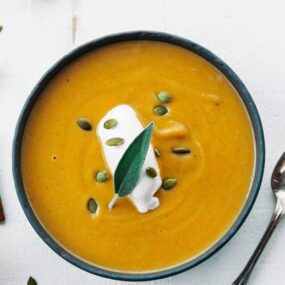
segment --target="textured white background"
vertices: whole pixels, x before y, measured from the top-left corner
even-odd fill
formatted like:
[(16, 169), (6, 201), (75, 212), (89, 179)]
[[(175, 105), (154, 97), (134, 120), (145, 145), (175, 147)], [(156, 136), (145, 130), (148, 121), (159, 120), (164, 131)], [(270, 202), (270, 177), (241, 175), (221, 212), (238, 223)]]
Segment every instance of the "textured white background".
[[(11, 170), (11, 149), (13, 133), (18, 116), (23, 104), (32, 88), (39, 78), (52, 64), (75, 46), (109, 33), (139, 29), (165, 31), (189, 38), (208, 48), (222, 58), (239, 74), (251, 93), (258, 107), (264, 126), (267, 150), (267, 157), (264, 179), (259, 196), (249, 217), (237, 235), (216, 255), (196, 268), (174, 277), (158, 281), (149, 282), (148, 284), (159, 285), (173, 284), (178, 285), (229, 285), (240, 271), (249, 257), (269, 220), (274, 206), (274, 200), (270, 191), (269, 182), (271, 171), (277, 159), (285, 149), (285, 4), (284, 0), (254, 0), (248, 1), (220, 0), (216, 1), (190, 0), (120, 0), (0, 0), (0, 23), (5, 27), (0, 36), (0, 190), (7, 216), (6, 224), (0, 226), (0, 285), (24, 285), (30, 275), (34, 276), (40, 285), (108, 285), (129, 283), (112, 281), (91, 275), (67, 263), (46, 246), (33, 230), (27, 221), (16, 197)], [(250, 284), (273, 285), (285, 284), (285, 221), (280, 225), (254, 271)], [(74, 13), (78, 18), (78, 27), (75, 45), (72, 44), (71, 27), (71, 18)]]

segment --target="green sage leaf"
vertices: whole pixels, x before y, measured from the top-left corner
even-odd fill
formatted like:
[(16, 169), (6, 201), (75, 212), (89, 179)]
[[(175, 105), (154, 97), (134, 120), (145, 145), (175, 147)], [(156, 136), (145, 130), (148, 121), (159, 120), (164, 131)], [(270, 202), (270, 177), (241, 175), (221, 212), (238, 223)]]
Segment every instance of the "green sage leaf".
[(114, 184), (115, 192), (119, 197), (123, 197), (129, 195), (133, 191), (139, 180), (140, 174), (147, 154), (153, 131), (153, 122), (151, 122), (134, 140), (127, 149), (119, 162), (114, 174)]

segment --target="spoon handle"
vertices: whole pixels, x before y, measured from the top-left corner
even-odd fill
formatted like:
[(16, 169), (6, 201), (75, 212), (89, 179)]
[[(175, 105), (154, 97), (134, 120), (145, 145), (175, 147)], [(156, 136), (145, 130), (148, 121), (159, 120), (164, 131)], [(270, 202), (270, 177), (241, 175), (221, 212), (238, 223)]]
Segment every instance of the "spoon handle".
[(282, 207), (279, 200), (277, 199), (276, 207), (270, 222), (265, 232), (255, 250), (246, 265), (243, 270), (237, 278), (232, 284), (233, 285), (242, 285), (246, 284), (254, 267), (258, 260), (266, 245), (278, 223), (282, 214)]

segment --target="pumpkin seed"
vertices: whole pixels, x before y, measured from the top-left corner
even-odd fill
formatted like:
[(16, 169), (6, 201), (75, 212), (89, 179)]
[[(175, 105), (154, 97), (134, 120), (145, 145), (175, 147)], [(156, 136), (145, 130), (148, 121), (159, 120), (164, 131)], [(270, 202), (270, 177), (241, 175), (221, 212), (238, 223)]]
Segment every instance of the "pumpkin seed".
[(105, 129), (109, 129), (113, 128), (117, 125), (118, 121), (115, 119), (110, 119), (104, 122), (104, 127)]
[(96, 181), (99, 182), (103, 182), (107, 181), (109, 177), (108, 173), (104, 170), (100, 171), (99, 170), (96, 174)]
[(162, 91), (158, 93), (157, 96), (158, 100), (162, 103), (169, 103), (172, 99), (172, 97), (169, 92), (163, 91)]
[(187, 154), (191, 153), (190, 149), (186, 147), (173, 147), (172, 150), (173, 153), (178, 154)]
[(156, 147), (154, 150), (155, 155), (157, 158), (160, 157), (160, 152)]
[(29, 277), (29, 279), (27, 283), (27, 285), (37, 285), (37, 284), (36, 280), (32, 277)]
[(90, 198), (88, 201), (87, 205), (89, 213), (91, 214), (95, 214), (97, 210), (98, 206), (96, 202), (93, 198)]
[(165, 115), (168, 111), (166, 107), (161, 105), (157, 105), (159, 106), (154, 107), (153, 111), (155, 115), (160, 116), (161, 116)]
[(2, 24), (1, 26), (0, 24), (0, 32), (2, 32), (3, 28)]
[(146, 169), (146, 173), (149, 177), (153, 178), (157, 176), (157, 170), (156, 172), (155, 168), (151, 167), (147, 167)]
[(120, 145), (124, 143), (124, 139), (117, 137), (113, 138), (111, 138), (106, 141), (106, 144), (110, 146), (116, 146)]
[(83, 118), (79, 118), (77, 121), (78, 126), (82, 129), (86, 131), (90, 131), (92, 130), (92, 126), (90, 122), (87, 119)]
[(176, 185), (177, 184), (177, 180), (174, 178), (166, 178), (168, 179), (163, 179), (162, 186), (163, 189), (165, 190), (169, 190), (173, 189)]

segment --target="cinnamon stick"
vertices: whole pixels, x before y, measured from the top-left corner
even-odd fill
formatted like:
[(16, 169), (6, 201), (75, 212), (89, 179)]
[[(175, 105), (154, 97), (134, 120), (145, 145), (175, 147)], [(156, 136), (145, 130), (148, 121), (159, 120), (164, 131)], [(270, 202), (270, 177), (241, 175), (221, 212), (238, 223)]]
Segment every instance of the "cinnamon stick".
[(0, 222), (4, 222), (5, 218), (4, 211), (1, 198), (0, 199)]

